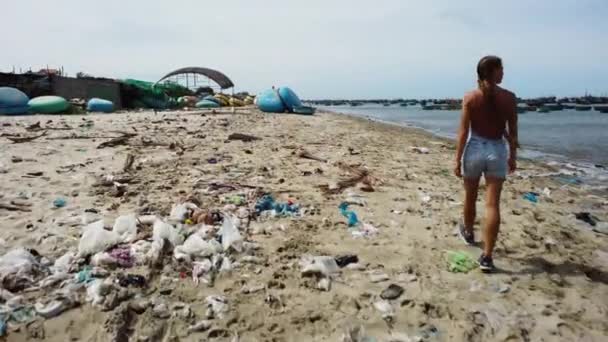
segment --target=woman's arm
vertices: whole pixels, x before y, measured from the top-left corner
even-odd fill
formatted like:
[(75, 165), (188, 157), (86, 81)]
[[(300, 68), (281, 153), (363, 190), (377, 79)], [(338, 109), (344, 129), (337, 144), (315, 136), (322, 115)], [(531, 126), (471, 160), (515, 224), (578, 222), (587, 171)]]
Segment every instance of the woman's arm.
[(464, 152), (464, 148), (466, 141), (468, 137), (470, 125), (470, 100), (469, 96), (465, 96), (463, 100), (463, 107), (462, 114), (458, 131), (456, 145), (456, 164), (454, 172), (457, 177), (462, 177), (461, 168), (462, 157)]
[(518, 138), (518, 131), (517, 122), (518, 118), (517, 109), (517, 101), (515, 96), (513, 93), (512, 103), (509, 109), (510, 113), (509, 118), (507, 121), (508, 131), (507, 139), (509, 144), (509, 148), (510, 154), (508, 163), (509, 167), (509, 172), (513, 173), (516, 169), (516, 165), (517, 149), (519, 147)]

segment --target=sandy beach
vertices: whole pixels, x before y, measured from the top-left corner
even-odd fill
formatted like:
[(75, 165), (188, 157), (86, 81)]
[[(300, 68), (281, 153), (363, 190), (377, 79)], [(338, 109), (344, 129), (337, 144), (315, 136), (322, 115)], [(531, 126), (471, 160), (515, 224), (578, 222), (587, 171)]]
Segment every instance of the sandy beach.
[[(33, 314), (22, 320), (9, 320), (6, 341), (541, 341), (605, 341), (608, 337), (608, 235), (576, 218), (574, 213), (587, 212), (604, 222), (608, 221), (608, 195), (589, 191), (582, 185), (566, 184), (548, 175), (554, 171), (550, 166), (521, 160), (518, 171), (506, 181), (502, 199), (502, 223), (495, 256), (498, 272), (486, 276), (476, 268), (467, 273), (449, 271), (449, 251), (464, 251), (476, 260), (482, 249), (466, 246), (454, 234), (462, 209), (461, 182), (453, 175), (454, 143), (417, 130), (324, 112), (311, 116), (264, 114), (250, 107), (233, 113), (201, 111), (119, 113), (103, 115), (47, 115), (0, 117), (0, 256), (20, 247), (29, 248), (37, 269), (21, 287), (4, 277), (2, 296), (6, 311), (45, 306), (59, 301), (63, 306), (60, 314)], [(203, 224), (191, 217), (178, 223), (169, 221), (174, 204), (191, 203), (210, 216), (209, 240), (223, 224), (213, 219), (213, 210), (239, 218), (237, 226), (245, 244), (241, 251), (221, 250), (220, 268), (193, 281), (193, 262), (214, 259), (200, 256), (184, 261), (175, 260), (174, 246), (165, 242), (161, 256), (132, 265), (94, 266), (90, 255), (77, 255), (84, 227), (100, 218), (109, 230), (120, 215), (138, 216), (137, 235), (122, 246), (153, 244), (155, 227), (142, 218), (154, 216), (185, 232), (183, 238), (202, 233)], [(330, 272), (302, 272), (307, 256), (348, 256), (359, 261)], [(270, 194), (278, 201), (300, 205), (300, 214), (273, 217), (267, 213), (256, 214), (255, 205), (263, 194)], [(351, 229), (337, 207), (348, 199), (362, 224)], [(142, 275), (145, 286), (120, 285), (120, 274)], [(478, 202), (476, 234), (479, 240), (484, 208), (483, 189)], [(99, 301), (90, 302), (92, 284), (105, 284)], [(361, 181), (340, 190), (340, 181), (361, 175)], [(59, 272), (55, 260), (70, 254), (68, 267)], [(539, 193), (537, 204), (522, 198), (527, 191)], [(77, 277), (88, 267), (96, 266), (85, 281)], [(54, 283), (47, 279), (56, 273), (61, 279)], [(22, 143), (19, 138), (40, 136)]]

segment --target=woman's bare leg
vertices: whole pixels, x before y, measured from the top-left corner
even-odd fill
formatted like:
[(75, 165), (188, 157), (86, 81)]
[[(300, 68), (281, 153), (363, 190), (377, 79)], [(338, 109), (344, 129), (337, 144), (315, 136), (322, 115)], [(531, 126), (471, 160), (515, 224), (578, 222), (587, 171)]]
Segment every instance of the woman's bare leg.
[(499, 230), (500, 220), (500, 199), (502, 187), (504, 179), (492, 177), (486, 177), (486, 181), (485, 228), (483, 232), (484, 250), (484, 255), (491, 258)]
[(469, 233), (473, 231), (473, 227), (476, 217), (476, 203), (478, 195), (478, 191), (480, 178), (464, 178), (465, 200), (463, 210), (463, 218), (465, 230)]

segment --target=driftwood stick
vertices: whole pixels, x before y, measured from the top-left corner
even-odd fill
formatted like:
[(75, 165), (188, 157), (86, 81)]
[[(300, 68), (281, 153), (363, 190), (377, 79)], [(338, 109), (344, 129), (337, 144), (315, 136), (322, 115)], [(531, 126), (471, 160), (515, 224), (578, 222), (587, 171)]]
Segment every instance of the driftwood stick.
[(29, 208), (22, 206), (13, 205), (5, 203), (0, 203), (0, 209), (5, 209), (11, 211), (16, 211), (31, 212), (31, 210)]
[(5, 137), (10, 140), (14, 143), (20, 143), (29, 142), (39, 138), (46, 135), (47, 132), (45, 131), (41, 134), (36, 136), (26, 137)]

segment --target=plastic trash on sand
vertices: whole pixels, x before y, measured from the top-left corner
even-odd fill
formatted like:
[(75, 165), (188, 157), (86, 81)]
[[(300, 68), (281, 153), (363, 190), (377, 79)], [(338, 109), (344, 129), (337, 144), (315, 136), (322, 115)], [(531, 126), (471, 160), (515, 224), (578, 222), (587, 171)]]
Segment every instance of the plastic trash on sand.
[(76, 252), (69, 252), (55, 260), (54, 264), (51, 267), (51, 271), (56, 274), (59, 273), (68, 273), (73, 262), (76, 256)]
[(207, 296), (205, 300), (207, 304), (209, 309), (213, 312), (214, 317), (223, 318), (225, 313), (229, 312), (229, 307), (227, 299), (223, 296), (219, 296), (211, 295), (212, 296)]
[(109, 231), (104, 229), (103, 221), (98, 221), (84, 227), (82, 236), (78, 248), (78, 256), (83, 257), (95, 254), (101, 252), (122, 242), (121, 236), (113, 231)]
[(242, 250), (243, 239), (237, 228), (235, 224), (235, 218), (226, 216), (224, 220), (222, 227), (219, 232), (222, 238), (222, 244), (224, 251), (228, 251), (232, 247), (236, 252), (241, 252)]
[(94, 305), (99, 305), (103, 304), (106, 295), (110, 293), (113, 287), (112, 283), (108, 283), (104, 280), (100, 279), (95, 279), (87, 285), (87, 294), (86, 298), (87, 302), (91, 302), (93, 306)]
[(276, 202), (274, 198), (270, 195), (264, 195), (255, 205), (255, 210), (257, 214), (259, 214), (265, 211), (273, 211), (276, 216), (291, 216), (299, 214), (300, 209), (299, 205), (294, 204), (289, 202), (284, 203)]
[(199, 209), (199, 207), (192, 203), (186, 202), (188, 203), (177, 204), (173, 205), (170, 215), (170, 220), (178, 221), (183, 223), (186, 219), (190, 218), (192, 212)]
[(377, 235), (379, 231), (376, 227), (372, 225), (367, 223), (363, 223), (363, 224), (352, 230), (351, 233), (355, 238), (362, 238), (369, 237)]
[(424, 147), (411, 146), (410, 149), (411, 151), (416, 152), (422, 154), (427, 154), (431, 151), (429, 150), (431, 149)]
[(380, 301), (374, 302), (373, 307), (381, 313), (383, 319), (391, 319), (395, 314), (395, 310), (388, 300), (381, 300)]
[(28, 286), (33, 283), (35, 279), (42, 271), (42, 267), (31, 253), (25, 249), (21, 248), (17, 248), (8, 252), (0, 258), (0, 282), (6, 290), (11, 291), (18, 290)]
[(538, 198), (539, 194), (534, 192), (528, 192), (523, 195), (523, 198), (533, 203), (537, 203), (538, 202)]
[(121, 216), (116, 219), (113, 227), (113, 231), (118, 234), (121, 238), (123, 242), (131, 242), (135, 240), (137, 236), (137, 217), (133, 214), (125, 215)]
[(377, 342), (374, 338), (367, 336), (364, 328), (361, 324), (356, 326), (350, 326), (346, 328), (339, 342)]
[(478, 266), (478, 262), (472, 258), (469, 254), (459, 251), (448, 251), (447, 254), (449, 270), (450, 272), (459, 273), (467, 273), (472, 270)]
[(162, 240), (166, 240), (170, 242), (172, 246), (178, 246), (184, 243), (184, 236), (180, 230), (169, 224), (159, 219), (154, 222), (153, 229), (153, 240), (157, 241)]
[(175, 247), (174, 252), (174, 258), (177, 260), (184, 260), (189, 261), (198, 257), (209, 257), (215, 254), (222, 252), (222, 246), (215, 239), (207, 241), (202, 238), (199, 234), (195, 233), (187, 238), (183, 245)]
[(211, 271), (213, 267), (212, 262), (208, 259), (203, 259), (205, 260), (198, 262), (200, 261), (193, 262), (193, 267), (192, 274), (193, 282), (198, 285), (199, 281), (199, 277), (204, 275)]
[(45, 318), (50, 318), (55, 317), (59, 315), (65, 311), (68, 310), (74, 306), (73, 303), (68, 299), (64, 298), (59, 300), (55, 300), (45, 305), (41, 303), (35, 303), (35, 309), (37, 314)]
[(357, 225), (359, 221), (355, 212), (351, 210), (348, 210), (349, 204), (346, 202), (342, 202), (339, 206), (339, 208), (341, 215), (347, 218), (347, 224), (349, 227), (353, 227)]
[(305, 277), (315, 276), (319, 277), (320, 276), (330, 277), (340, 272), (339, 266), (336, 262), (334, 257), (328, 256), (314, 256), (306, 255), (301, 258), (300, 265), (302, 268), (301, 274)]
[(53, 201), (53, 206), (56, 208), (61, 208), (65, 206), (66, 206), (67, 203), (65, 199), (61, 198), (58, 198)]
[(346, 203), (350, 205), (358, 205), (364, 207), (368, 206), (367, 205), (367, 201), (366, 201), (364, 196), (355, 193), (349, 192), (348, 194), (347, 192), (347, 197), (345, 198), (344, 203)]

